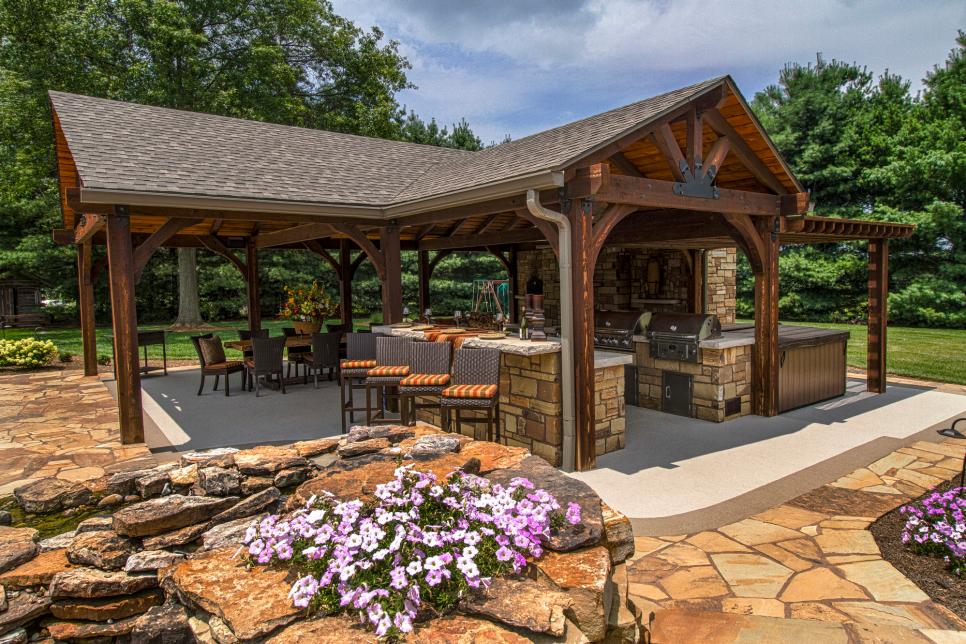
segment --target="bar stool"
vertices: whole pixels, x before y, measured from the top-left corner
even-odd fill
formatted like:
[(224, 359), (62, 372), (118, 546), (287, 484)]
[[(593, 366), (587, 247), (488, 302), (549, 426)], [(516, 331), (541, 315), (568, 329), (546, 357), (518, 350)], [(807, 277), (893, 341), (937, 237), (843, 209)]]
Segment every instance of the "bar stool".
[(414, 342), (412, 346), (412, 373), (404, 378), (399, 383), (400, 408), (402, 425), (414, 425), (416, 421), (416, 413), (418, 409), (438, 407), (439, 403), (418, 403), (416, 398), (430, 396), (439, 397), (450, 381), (450, 371), (452, 345), (448, 342)]
[[(473, 424), (486, 422), (486, 439), (500, 441), (499, 412), (499, 393), (500, 351), (496, 349), (482, 348), (459, 348), (455, 354), (452, 378), (452, 384), (443, 389), (441, 393), (440, 405), (443, 429), (448, 432), (453, 430), (449, 413), (454, 413), (457, 433), (461, 433), (461, 423), (466, 422)], [(485, 418), (461, 415), (460, 410), (486, 410)]]
[[(411, 338), (382, 336), (376, 338), (376, 366), (370, 369), (365, 381), (366, 393), (366, 414), (367, 424), (392, 424), (400, 421), (388, 419), (385, 413), (387, 399), (391, 397), (399, 398), (398, 390), (395, 394), (386, 393), (389, 387), (398, 387), (401, 380), (410, 374), (411, 348), (413, 344)], [(377, 395), (378, 408), (374, 414), (372, 397), (374, 391)]]
[(369, 369), (376, 366), (376, 341), (379, 336), (369, 333), (348, 333), (347, 338), (347, 358), (340, 361), (339, 376), (341, 403), (341, 427), (343, 435), (347, 432), (346, 416), (348, 412), (350, 422), (354, 422), (354, 411), (365, 411), (366, 407), (356, 407), (352, 396), (355, 390), (361, 391), (365, 389), (365, 381), (368, 376)]

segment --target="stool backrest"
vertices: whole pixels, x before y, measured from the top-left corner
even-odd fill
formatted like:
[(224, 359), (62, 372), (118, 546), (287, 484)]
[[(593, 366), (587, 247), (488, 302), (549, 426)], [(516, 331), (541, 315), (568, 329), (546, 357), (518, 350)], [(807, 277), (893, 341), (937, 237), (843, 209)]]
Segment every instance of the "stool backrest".
[(442, 374), (449, 373), (451, 362), (451, 354), (452, 344), (448, 342), (414, 342), (411, 347), (411, 374)]
[(376, 359), (376, 336), (370, 333), (347, 333), (347, 360), (372, 360)]
[(500, 359), (500, 353), (499, 349), (483, 348), (460, 348), (455, 353), (452, 384), (488, 384), (499, 385)]
[(340, 343), (342, 332), (329, 332), (327, 333), (316, 333), (311, 335), (313, 360), (314, 364), (318, 366), (338, 366), (339, 362), (339, 355)]
[(410, 338), (389, 336), (376, 337), (376, 362), (378, 366), (408, 366), (410, 363), (412, 341)]
[(255, 372), (260, 373), (281, 372), (286, 339), (285, 336), (277, 336), (268, 338), (252, 338), (252, 347), (255, 366)]

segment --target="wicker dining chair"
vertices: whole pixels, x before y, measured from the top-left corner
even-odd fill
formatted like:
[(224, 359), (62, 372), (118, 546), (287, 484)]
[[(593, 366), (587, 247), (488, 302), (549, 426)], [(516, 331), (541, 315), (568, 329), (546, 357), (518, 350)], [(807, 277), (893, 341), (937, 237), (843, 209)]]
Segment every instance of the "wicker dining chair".
[(254, 386), (257, 398), (260, 392), (260, 376), (267, 376), (270, 380), (272, 376), (276, 376), (280, 384), (281, 392), (285, 394), (285, 381), (283, 367), (283, 359), (286, 339), (284, 335), (267, 338), (252, 338), (253, 357), (245, 361), (249, 374), (254, 380)]
[[(411, 365), (411, 373), (399, 382), (400, 409), (402, 425), (414, 425), (416, 421), (416, 413), (418, 409), (439, 407), (438, 398), (451, 379), (450, 373), (452, 344), (448, 342), (414, 342), (412, 346)], [(424, 403), (416, 402), (419, 397), (432, 397), (437, 398), (436, 402)]]
[(347, 432), (346, 413), (350, 422), (354, 422), (354, 415), (356, 411), (364, 412), (367, 408), (363, 406), (356, 407), (353, 398), (354, 391), (364, 391), (369, 369), (376, 366), (376, 340), (378, 336), (370, 333), (347, 333), (347, 354), (345, 359), (340, 361), (339, 374), (341, 408), (341, 427), (343, 435)]
[[(413, 343), (412, 338), (385, 336), (376, 336), (376, 366), (370, 369), (365, 381), (366, 393), (366, 420), (368, 425), (377, 424), (392, 424), (400, 421), (387, 418), (386, 411), (389, 400), (399, 398), (398, 387), (401, 380), (411, 373), (411, 350)], [(396, 388), (396, 393), (390, 393), (390, 388)], [(373, 403), (373, 393), (377, 395)]]
[[(250, 340), (253, 338), (269, 338), (269, 329), (258, 329), (254, 331), (243, 329), (237, 331), (240, 340)], [(243, 355), (243, 362), (247, 359), (253, 357), (253, 354), (250, 346), (249, 349), (242, 351)], [(248, 384), (250, 390), (252, 386), (252, 381), (246, 366), (245, 369), (245, 380)]]
[(303, 381), (306, 385), (311, 371), (314, 378), (314, 386), (318, 389), (318, 376), (324, 370), (328, 369), (328, 380), (332, 381), (339, 368), (340, 362), (339, 352), (342, 333), (338, 332), (314, 333), (311, 338), (312, 343), (311, 352), (304, 355), (302, 362), (305, 367)]
[[(480, 348), (460, 348), (455, 353), (452, 379), (452, 383), (442, 390), (440, 402), (443, 431), (452, 431), (451, 412), (454, 417), (457, 433), (461, 433), (461, 424), (466, 421), (474, 425), (486, 421), (486, 440), (500, 442), (499, 409), (499, 389), (500, 353), (498, 349)], [(486, 417), (461, 415), (462, 410), (486, 410)]]
[[(293, 364), (295, 368), (295, 376), (298, 377), (299, 365), (303, 363), (305, 355), (311, 352), (311, 347), (289, 347), (287, 350), (288, 360), (287, 373), (290, 378)], [(282, 327), (283, 336), (287, 338), (298, 337), (295, 327)]]
[(242, 390), (245, 391), (245, 368), (242, 361), (230, 360), (225, 359), (224, 350), (219, 339), (217, 343), (209, 344), (210, 348), (203, 348), (202, 345), (215, 339), (212, 333), (190, 337), (193, 346), (197, 353), (200, 365), (201, 379), (197, 395), (201, 395), (204, 387), (206, 376), (215, 376), (214, 390), (217, 391), (221, 376), (225, 377), (225, 395), (229, 397), (229, 373), (242, 372)]

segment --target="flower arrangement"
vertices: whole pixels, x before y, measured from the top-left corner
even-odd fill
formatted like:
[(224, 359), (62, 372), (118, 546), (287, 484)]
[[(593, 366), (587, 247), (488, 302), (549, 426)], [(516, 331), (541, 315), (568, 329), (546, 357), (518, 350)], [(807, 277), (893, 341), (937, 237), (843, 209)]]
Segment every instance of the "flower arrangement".
[(37, 368), (50, 364), (54, 357), (58, 352), (57, 348), (51, 340), (40, 340), (33, 338), (23, 338), (16, 340), (0, 339), (0, 367), (12, 366)]
[(301, 287), (295, 288), (284, 286), (285, 296), (279, 314), (279, 318), (290, 319), (294, 322), (302, 322), (321, 323), (336, 316), (339, 311), (339, 305), (334, 303), (316, 281), (306, 288)]
[(948, 563), (954, 575), (961, 576), (966, 570), (966, 488), (958, 487), (942, 493), (934, 492), (915, 504), (903, 506), (899, 511), (908, 516), (901, 536), (903, 543), (909, 544), (916, 552), (940, 556)]
[(290, 563), (302, 574), (288, 593), (295, 606), (329, 614), (341, 611), (356, 611), (361, 622), (370, 624), (378, 637), (399, 637), (411, 631), (417, 614), (448, 611), (467, 590), (488, 585), (493, 576), (520, 571), (527, 565), (527, 557), (539, 558), (543, 553), (542, 541), (550, 536), (551, 527), (580, 523), (580, 506), (572, 502), (563, 514), (555, 497), (523, 478), (514, 478), (506, 487), (458, 470), (441, 483), (433, 473), (418, 472), (407, 466), (396, 468), (394, 480), (376, 487), (377, 502), (368, 507), (360, 501), (336, 502), (332, 497), (310, 499), (305, 508), (284, 519), (272, 514), (248, 528), (243, 547), (251, 564)]

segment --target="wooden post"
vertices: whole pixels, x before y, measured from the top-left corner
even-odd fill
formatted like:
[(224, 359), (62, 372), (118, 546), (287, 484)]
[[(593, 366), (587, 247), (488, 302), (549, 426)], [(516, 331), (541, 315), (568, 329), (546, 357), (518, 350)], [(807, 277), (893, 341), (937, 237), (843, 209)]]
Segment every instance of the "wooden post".
[(258, 251), (254, 238), (249, 238), (246, 244), (246, 270), (249, 330), (253, 332), (261, 329), (261, 318), (259, 284), (259, 276)]
[(121, 440), (123, 444), (140, 443), (144, 442), (144, 428), (141, 401), (140, 374), (137, 337), (137, 323), (135, 297), (135, 277), (132, 242), (128, 208), (124, 206), (115, 206), (115, 214), (107, 217), (107, 244), (112, 312), (117, 395)]
[(427, 308), (431, 308), (429, 287), (431, 276), (431, 271), (429, 259), (429, 251), (423, 250), (417, 251), (418, 261), (418, 279), (419, 309), (418, 313), (421, 317)]
[(576, 470), (588, 470), (594, 468), (596, 463), (595, 440), (595, 409), (594, 344), (593, 340), (594, 322), (594, 244), (592, 202), (574, 198), (567, 213), (571, 223), (573, 275), (573, 329), (576, 449)]
[(753, 353), (753, 380), (752, 389), (755, 414), (762, 416), (774, 416), (778, 414), (779, 392), (778, 310), (779, 288), (778, 266), (779, 256), (779, 244), (777, 235), (769, 225), (758, 229), (762, 240), (762, 270), (755, 274), (755, 343)]
[(867, 390), (876, 393), (885, 393), (887, 384), (886, 371), (886, 358), (888, 275), (888, 240), (870, 240), (868, 244), (868, 307)]
[(84, 367), (84, 376), (96, 376), (98, 372), (97, 361), (96, 333), (95, 324), (92, 275), (92, 244), (89, 240), (77, 245), (78, 297), (78, 304), (83, 351)]
[(510, 323), (516, 323), (518, 317), (517, 296), (519, 291), (518, 276), (518, 255), (516, 247), (512, 247), (508, 252), (509, 265), (508, 269), (509, 279), (508, 287), (509, 292), (508, 315)]
[(352, 312), (353, 308), (352, 297), (352, 280), (354, 272), (352, 266), (350, 241), (347, 239), (341, 239), (339, 249), (339, 262), (341, 321), (349, 331), (353, 330), (353, 321)]
[(691, 275), (691, 287), (689, 291), (690, 309), (693, 313), (704, 313), (705, 303), (705, 287), (706, 255), (704, 250), (699, 249), (690, 251), (691, 257), (690, 263), (692, 268)]
[(385, 261), (385, 277), (382, 284), (383, 324), (391, 324), (402, 321), (402, 291), (400, 233), (398, 225), (392, 223), (381, 229), (380, 238), (380, 248)]

